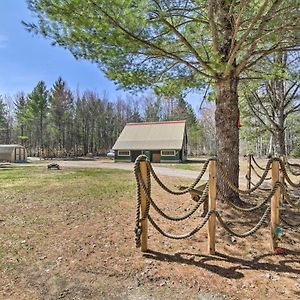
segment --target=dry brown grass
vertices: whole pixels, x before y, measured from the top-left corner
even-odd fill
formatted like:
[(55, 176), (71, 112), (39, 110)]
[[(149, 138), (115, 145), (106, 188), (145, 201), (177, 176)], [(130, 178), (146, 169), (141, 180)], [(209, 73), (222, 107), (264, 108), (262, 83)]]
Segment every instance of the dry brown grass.
[[(269, 249), (269, 229), (266, 227), (250, 238), (232, 241), (231, 237), (218, 226), (217, 231), (217, 256), (206, 256), (207, 238), (205, 229), (190, 239), (181, 241), (174, 241), (163, 238), (150, 227), (149, 234), (150, 252), (143, 254), (134, 246), (135, 192), (134, 176), (130, 172), (118, 170), (76, 170), (48, 171), (45, 166), (38, 165), (31, 168), (19, 168), (0, 171), (1, 188), (0, 193), (0, 299), (7, 299), (200, 299), (200, 295), (208, 298), (213, 295), (218, 299), (296, 299), (300, 297), (300, 264), (299, 253), (300, 231), (286, 232), (287, 240), (281, 245), (287, 249), (285, 256), (274, 256)], [(178, 197), (169, 196), (153, 184), (153, 198), (168, 212), (174, 214), (182, 214), (194, 204), (188, 196)], [(226, 219), (232, 222), (231, 227), (241, 231), (249, 228), (249, 223), (254, 224), (259, 216), (255, 215), (247, 219), (230, 211), (226, 206), (220, 204)], [(173, 224), (164, 221), (153, 213), (164, 229), (178, 233), (188, 231), (200, 221), (199, 212), (190, 221)], [(176, 184), (186, 184), (187, 180), (165, 177), (164, 180), (172, 187)]]

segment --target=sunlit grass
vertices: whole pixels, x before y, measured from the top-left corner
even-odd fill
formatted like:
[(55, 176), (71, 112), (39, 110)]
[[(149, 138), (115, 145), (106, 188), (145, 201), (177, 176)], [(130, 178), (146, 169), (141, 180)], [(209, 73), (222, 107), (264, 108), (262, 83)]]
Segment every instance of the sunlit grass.
[(84, 199), (113, 197), (118, 194), (125, 194), (134, 191), (135, 186), (134, 179), (131, 172), (125, 170), (103, 169), (74, 169), (52, 170), (48, 170), (46, 166), (35, 166), (33, 167), (14, 167), (6, 169), (0, 169), (0, 182), (1, 184), (0, 193), (14, 195), (19, 194), (23, 194), (25, 199), (29, 194), (32, 199), (38, 198), (43, 201), (60, 199), (60, 201), (68, 201), (75, 198)]
[[(205, 159), (203, 159), (203, 162), (188, 162), (184, 163), (168, 164), (161, 164), (161, 166), (170, 168), (174, 168), (180, 170), (198, 171), (199, 172), (202, 170)], [(245, 159), (241, 159), (240, 162), (240, 173), (242, 174), (246, 174), (247, 170), (247, 162)]]

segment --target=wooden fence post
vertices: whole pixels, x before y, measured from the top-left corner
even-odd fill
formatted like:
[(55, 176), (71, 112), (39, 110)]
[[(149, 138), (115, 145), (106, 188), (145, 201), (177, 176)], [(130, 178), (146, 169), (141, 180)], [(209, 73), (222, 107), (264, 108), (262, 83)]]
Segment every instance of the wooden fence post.
[[(216, 161), (214, 160), (215, 161), (210, 161), (209, 166), (209, 191), (208, 206), (208, 210), (215, 210), (216, 208)], [(208, 254), (210, 255), (214, 255), (215, 253), (215, 244), (216, 224), (216, 216), (217, 215), (213, 214), (209, 217), (208, 222)]]
[[(148, 248), (147, 246), (148, 234), (148, 220), (146, 219), (141, 222), (141, 228), (142, 232), (141, 237), (141, 250), (142, 252), (146, 252)], [(147, 174), (147, 166), (146, 161), (141, 161), (140, 164), (140, 171), (142, 179), (144, 182), (146, 187), (148, 187)], [(142, 217), (145, 213), (147, 205), (147, 199), (144, 191), (142, 187), (141, 188), (141, 215)]]
[[(271, 250), (274, 251), (278, 246), (278, 241), (275, 232), (276, 227), (279, 225), (279, 207), (280, 203), (281, 191), (279, 187), (271, 199)], [(276, 183), (280, 180), (279, 173), (279, 162), (277, 161), (273, 161), (272, 164), (272, 187), (274, 187)]]
[(247, 188), (250, 189), (251, 189), (251, 157), (252, 159), (251, 154), (249, 154), (248, 157), (248, 170), (247, 174), (248, 172), (247, 177)]

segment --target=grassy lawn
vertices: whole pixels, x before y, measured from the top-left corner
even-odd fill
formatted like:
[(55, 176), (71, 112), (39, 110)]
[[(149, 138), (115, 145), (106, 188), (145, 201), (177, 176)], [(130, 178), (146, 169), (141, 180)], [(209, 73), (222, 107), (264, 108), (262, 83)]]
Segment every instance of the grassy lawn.
[[(282, 295), (289, 299), (295, 299), (300, 295), (299, 268), (299, 230), (289, 237), (293, 242), (289, 255), (274, 257), (269, 251), (269, 228), (264, 228), (258, 235), (232, 243), (230, 236), (218, 226), (217, 233), (217, 255), (212, 257), (206, 256), (207, 240), (205, 228), (188, 240), (173, 241), (163, 238), (149, 226), (149, 246), (152, 251), (143, 254), (135, 247), (133, 234), (135, 215), (135, 181), (132, 172), (122, 170), (104, 169), (78, 169), (48, 170), (46, 164), (33, 164), (25, 167), (16, 166), (0, 170), (0, 299), (171, 299), (199, 299), (199, 295), (216, 299), (286, 299)], [(165, 193), (153, 183), (152, 192), (153, 198), (168, 214), (182, 215), (194, 205), (189, 196), (175, 197)], [(179, 222), (175, 224), (159, 219), (164, 229), (174, 233), (186, 232), (199, 223), (201, 211), (186, 222)], [(238, 222), (234, 228), (241, 231), (247, 230), (249, 225), (240, 214), (232, 214), (224, 210), (224, 217)], [(172, 188), (179, 184), (186, 184), (192, 180), (164, 177), (161, 179)], [(251, 224), (257, 222), (257, 215), (250, 217)], [(271, 279), (280, 277), (280, 286)], [(154, 213), (155, 220), (159, 217)], [(257, 292), (252, 289), (255, 285)]]
[[(12, 299), (41, 299), (43, 292), (38, 288), (29, 288), (40, 275), (44, 282), (48, 286), (47, 281), (51, 278), (55, 287), (60, 277), (64, 277), (59, 270), (51, 272), (51, 276), (44, 271), (52, 267), (58, 257), (66, 256), (68, 250), (63, 247), (68, 244), (64, 242), (65, 231), (70, 228), (76, 229), (74, 235), (80, 239), (79, 231), (91, 220), (108, 213), (113, 208), (116, 213), (129, 198), (134, 201), (135, 181), (128, 171), (105, 169), (48, 170), (46, 166), (34, 165), (35, 166), (17, 167), (0, 169), (0, 181), (1, 185), (0, 196), (1, 201), (0, 206), (0, 272), (5, 275), (0, 277), (0, 299), (7, 299), (12, 296)], [(48, 291), (49, 295), (55, 297), (55, 291)], [(48, 278), (43, 278), (46, 273)]]
[[(176, 169), (185, 170), (196, 171), (200, 172), (202, 169), (204, 162), (207, 159), (205, 158), (201, 158), (201, 162), (199, 162), (199, 160), (194, 159), (194, 162), (193, 160), (189, 160), (189, 161), (184, 163), (170, 164), (161, 164), (161, 166), (174, 168)], [(245, 159), (241, 159), (240, 163), (240, 167), (241, 173), (245, 173), (247, 168), (247, 162)]]
[(0, 170), (0, 178), (2, 190), (1, 192), (14, 193), (27, 193), (34, 192), (34, 194), (39, 194), (38, 201), (48, 201), (52, 198), (57, 198), (57, 194), (61, 197), (60, 201), (69, 201), (69, 197), (80, 197), (81, 200), (87, 200), (92, 197), (112, 197), (117, 193), (121, 191), (126, 193), (133, 190), (135, 186), (133, 179), (125, 182), (119, 180), (120, 177), (128, 175), (129, 171), (109, 169), (82, 169), (72, 170), (68, 169), (62, 170), (48, 170), (46, 166), (38, 166), (26, 167), (17, 167), (4, 169)]
[(181, 164), (175, 164), (165, 165), (163, 166), (170, 167), (182, 170), (200, 171), (201, 171), (203, 164), (197, 163), (183, 163)]

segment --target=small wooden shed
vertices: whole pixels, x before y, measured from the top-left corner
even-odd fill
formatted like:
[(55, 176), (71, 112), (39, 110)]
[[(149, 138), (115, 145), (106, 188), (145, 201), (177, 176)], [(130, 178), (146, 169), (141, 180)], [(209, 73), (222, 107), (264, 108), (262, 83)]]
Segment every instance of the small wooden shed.
[(21, 145), (6, 145), (0, 144), (0, 161), (9, 162), (13, 162), (11, 163), (18, 162), (26, 162), (27, 160), (27, 152), (25, 147)]

